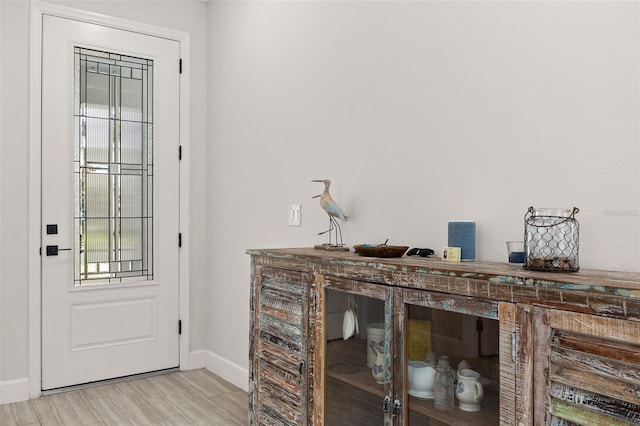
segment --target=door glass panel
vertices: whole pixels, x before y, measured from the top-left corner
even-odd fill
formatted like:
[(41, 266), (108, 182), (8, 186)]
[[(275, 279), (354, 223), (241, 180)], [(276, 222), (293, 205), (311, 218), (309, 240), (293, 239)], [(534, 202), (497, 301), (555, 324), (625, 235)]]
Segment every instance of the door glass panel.
[[(407, 308), (407, 335), (405, 341), (407, 389), (408, 415), (407, 425), (466, 425), (491, 426), (499, 424), (499, 320), (409, 304)], [(449, 367), (452, 379), (449, 385), (438, 387), (437, 370), (447, 373), (446, 363)], [(441, 397), (446, 396), (446, 390), (448, 386), (452, 387), (448, 396), (452, 398), (452, 405), (443, 404)]]
[[(384, 356), (385, 350), (384, 313), (384, 301), (368, 297), (352, 295), (334, 290), (326, 290), (327, 301), (325, 391), (325, 424), (329, 426), (348, 425), (383, 425), (385, 420), (382, 404), (385, 394), (385, 382), (390, 380), (389, 372), (382, 371), (376, 379), (372, 373), (376, 364), (382, 370), (383, 360), (377, 357), (377, 352)], [(354, 312), (358, 325), (355, 331), (354, 318), (345, 320), (345, 313), (350, 307)]]
[(74, 51), (74, 153), (75, 285), (118, 283), (153, 279), (153, 210), (152, 206), (153, 174), (153, 108), (153, 61), (140, 58), (76, 47)]

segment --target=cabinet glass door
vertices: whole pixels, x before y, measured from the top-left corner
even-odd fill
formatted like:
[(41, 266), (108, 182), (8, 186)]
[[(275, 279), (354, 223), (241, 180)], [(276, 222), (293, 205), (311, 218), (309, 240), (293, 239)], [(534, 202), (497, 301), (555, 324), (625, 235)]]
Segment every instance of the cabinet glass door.
[(393, 330), (391, 319), (391, 300), (392, 292), (385, 286), (359, 282), (356, 287), (351, 281), (325, 277), (323, 296), (325, 318), (323, 338), (324, 350), (324, 424), (328, 426), (359, 425), (391, 425), (393, 410), (392, 401), (388, 397), (387, 412), (383, 408), (385, 397), (390, 394), (392, 377), (390, 349)]
[[(498, 303), (475, 298), (421, 291), (397, 290), (404, 294), (404, 302), (398, 315), (405, 320), (404, 334), (400, 348), (404, 371), (405, 425), (457, 425), (492, 426), (500, 424), (500, 323), (498, 319)], [(442, 380), (448, 374), (450, 379)]]

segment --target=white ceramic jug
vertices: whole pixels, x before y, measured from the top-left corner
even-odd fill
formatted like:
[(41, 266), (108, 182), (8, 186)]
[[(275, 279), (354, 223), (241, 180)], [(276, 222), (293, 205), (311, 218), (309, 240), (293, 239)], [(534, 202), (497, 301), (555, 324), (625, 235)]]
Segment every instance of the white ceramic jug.
[(480, 381), (481, 375), (477, 372), (470, 369), (462, 369), (458, 371), (458, 382), (456, 388), (456, 395), (459, 402), (459, 407), (461, 411), (474, 412), (480, 411), (481, 407), (481, 402), (483, 395), (483, 387)]

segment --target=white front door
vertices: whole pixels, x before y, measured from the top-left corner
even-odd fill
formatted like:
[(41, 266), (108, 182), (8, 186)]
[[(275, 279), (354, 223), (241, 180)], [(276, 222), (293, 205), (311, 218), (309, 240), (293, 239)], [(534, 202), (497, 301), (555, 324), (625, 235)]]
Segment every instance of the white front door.
[(43, 15), (42, 48), (42, 212), (41, 292), (42, 296), (42, 390), (50, 389), (179, 366), (178, 306), (179, 246), (179, 42), (65, 18)]

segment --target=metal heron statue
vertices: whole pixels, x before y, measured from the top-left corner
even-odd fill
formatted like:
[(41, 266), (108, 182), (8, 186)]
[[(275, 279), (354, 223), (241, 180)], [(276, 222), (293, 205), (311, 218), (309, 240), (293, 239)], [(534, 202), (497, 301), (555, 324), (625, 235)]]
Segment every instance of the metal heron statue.
[[(320, 205), (327, 213), (329, 217), (329, 230), (317, 233), (320, 235), (327, 233), (329, 234), (329, 246), (340, 247), (344, 246), (342, 238), (341, 227), (337, 219), (347, 221), (348, 217), (332, 198), (330, 194), (329, 189), (331, 182), (328, 178), (321, 180), (312, 180), (312, 182), (319, 182), (323, 183), (325, 187), (323, 193), (311, 198), (316, 198), (320, 197)], [(332, 231), (335, 232), (335, 238), (336, 242), (333, 246), (331, 243), (331, 235)]]

